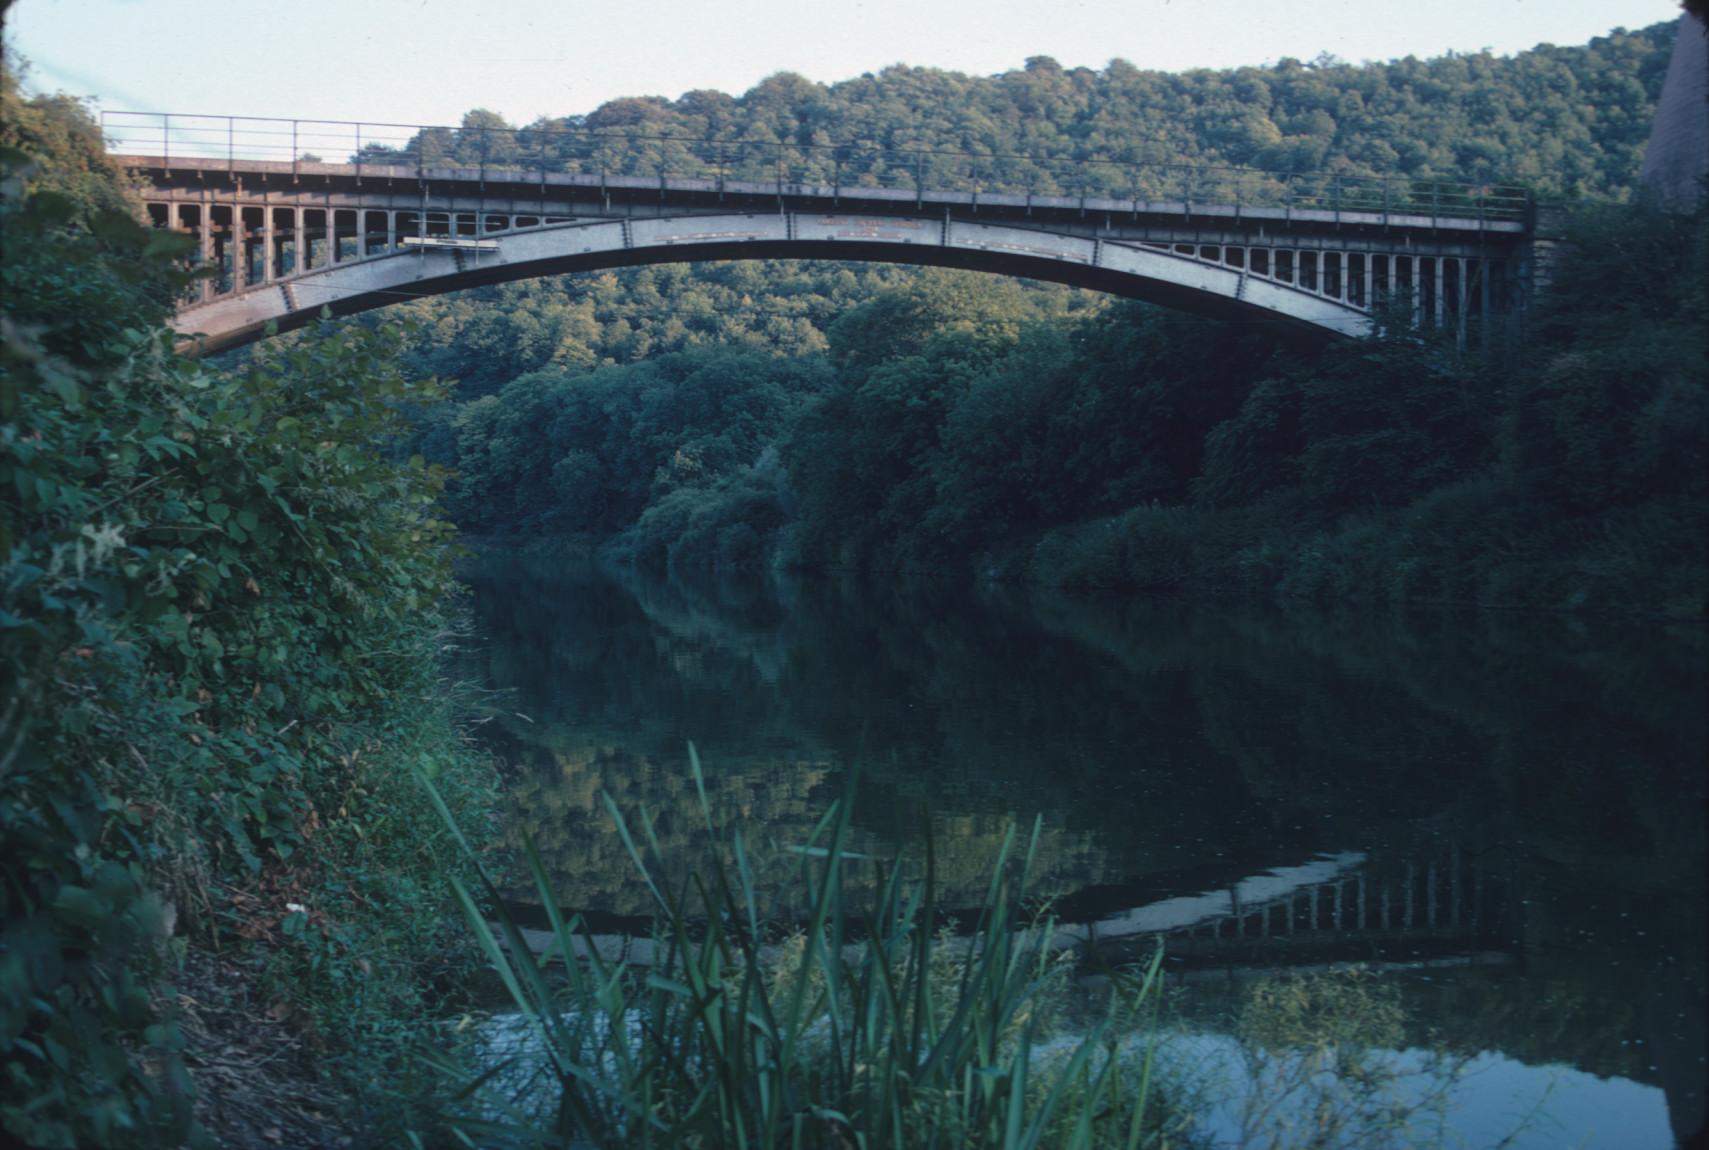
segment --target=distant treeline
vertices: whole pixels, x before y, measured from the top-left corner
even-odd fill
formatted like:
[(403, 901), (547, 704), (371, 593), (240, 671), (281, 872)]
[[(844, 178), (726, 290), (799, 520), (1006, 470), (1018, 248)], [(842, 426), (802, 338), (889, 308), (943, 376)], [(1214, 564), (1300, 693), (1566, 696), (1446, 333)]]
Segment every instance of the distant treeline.
[[(616, 101), (578, 126), (814, 143), (823, 139), (1030, 152), (1042, 156), (1243, 162), (1530, 183), (1546, 194), (1582, 195), (1567, 272), (1524, 331), (1489, 332), (1484, 353), (1394, 329), (1372, 341), (1320, 348), (1288, 344), (1264, 325), (1226, 326), (1065, 289), (970, 274), (810, 262), (664, 266), (516, 284), (405, 305), (425, 321), (413, 366), (459, 380), (460, 403), (425, 415), (414, 448), (459, 472), (449, 497), (459, 523), (482, 534), (581, 545), (639, 565), (918, 568), (1057, 583), (1388, 600), (1440, 600), (1698, 613), (1703, 603), (1703, 223), (1628, 203), (1670, 46), (1671, 23), (1577, 47), (1356, 66), (1326, 60), (1186, 75), (1061, 69), (1048, 59), (991, 79), (903, 68), (829, 87), (776, 76), (743, 96)], [(468, 131), (434, 145), (452, 151), (474, 138)]]
[[(1095, 162), (1072, 178), (1093, 180), (1091, 191), (1124, 191), (1116, 165), (1241, 165), (1276, 171), (1330, 171), (1466, 181), (1523, 183), (1546, 195), (1619, 195), (1632, 184), (1666, 70), (1675, 24), (1670, 21), (1635, 32), (1618, 31), (1579, 47), (1542, 46), (1506, 59), (1486, 53), (1354, 65), (1325, 54), (1308, 63), (1287, 57), (1275, 65), (1178, 73), (1143, 71), (1120, 59), (1103, 69), (1065, 68), (1047, 56), (1030, 57), (1023, 68), (988, 77), (899, 65), (827, 86), (788, 72), (774, 75), (741, 96), (695, 90), (674, 101), (655, 97), (615, 99), (590, 114), (511, 125), (486, 109), (468, 112), (460, 129), (425, 130), (400, 150), (434, 163), (597, 162), (602, 169), (648, 175), (702, 158), (692, 144), (707, 139), (725, 141), (724, 160), (749, 153), (830, 179), (835, 144), (850, 180), (911, 179), (919, 162), (928, 183), (940, 176), (932, 152), (1032, 158), (1037, 167), (1000, 166), (1047, 189), (1055, 161)], [(365, 157), (384, 161), (396, 152), (370, 144)], [(881, 166), (899, 162), (911, 171), (888, 173)]]

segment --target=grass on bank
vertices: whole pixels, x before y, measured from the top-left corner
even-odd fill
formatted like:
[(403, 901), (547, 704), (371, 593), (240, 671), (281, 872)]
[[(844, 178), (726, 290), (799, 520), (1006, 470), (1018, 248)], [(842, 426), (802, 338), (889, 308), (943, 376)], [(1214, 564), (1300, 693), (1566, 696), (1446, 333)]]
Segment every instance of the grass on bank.
[[(645, 970), (606, 959), (580, 918), (564, 919), (539, 856), (529, 845), (526, 860), (550, 922), (550, 945), (536, 958), (490, 877), (482, 872), (480, 892), (452, 880), (469, 923), (544, 1055), (549, 1082), (526, 1098), (493, 1098), (492, 1085), (515, 1080), (517, 1058), (498, 1061), (467, 1083), (451, 1102), (478, 1116), (454, 1120), (462, 1134), (481, 1146), (986, 1147), (1162, 1147), (1171, 1140), (1153, 1073), (1153, 1048), (1130, 1042), (1137, 1017), (1155, 1009), (1162, 952), (1145, 968), (1119, 973), (1105, 1012), (1062, 1057), (1034, 1057), (1047, 1032), (1044, 1006), (1072, 973), (1052, 945), (1053, 920), (1025, 921), (1022, 906), (1039, 830), (1022, 848), (1011, 831), (999, 856), (974, 930), (963, 948), (934, 931), (936, 864), (928, 836), (922, 878), (848, 849), (852, 793), (832, 805), (798, 853), (811, 908), (804, 932), (776, 947), (757, 911), (752, 849), (738, 828), (722, 835), (713, 822), (698, 758), (690, 754), (702, 819), (722, 849), (682, 891), (663, 888), (646, 860), (660, 858), (651, 818), (643, 811), (634, 831), (607, 797), (610, 814), (657, 903), (653, 964)], [(848, 867), (879, 867), (876, 900), (859, 907), (844, 882)], [(497, 939), (481, 905), (497, 908)]]
[(183, 355), (167, 322), (173, 299), (199, 279), (181, 266), (190, 241), (145, 226), (83, 106), (69, 99), (23, 100), (10, 69), (0, 71), (0, 578), (0, 1144), (71, 1150), (207, 1146), (376, 1144), (415, 1121), (425, 1084), (408, 1052), (480, 964), (440, 878), (461, 856), (435, 844), (448, 833), (405, 765), (430, 761), (471, 837), (484, 835), (495, 804), (492, 765), (467, 742), (437, 668), (451, 611), (450, 529), (434, 513), (442, 476), (382, 451), (440, 387), (407, 378), (396, 365), (406, 332), (324, 328), (234, 366)]

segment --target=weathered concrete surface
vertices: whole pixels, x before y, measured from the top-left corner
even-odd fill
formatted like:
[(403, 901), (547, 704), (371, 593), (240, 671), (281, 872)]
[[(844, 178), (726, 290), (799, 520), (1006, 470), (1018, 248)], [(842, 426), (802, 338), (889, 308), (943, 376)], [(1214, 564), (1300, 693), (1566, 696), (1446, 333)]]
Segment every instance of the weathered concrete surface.
[(1705, 180), (1709, 175), (1709, 46), (1703, 21), (1688, 11), (1679, 20), (1673, 52), (1641, 170), (1641, 182), (1664, 203), (1684, 210), (1696, 206), (1705, 194)]

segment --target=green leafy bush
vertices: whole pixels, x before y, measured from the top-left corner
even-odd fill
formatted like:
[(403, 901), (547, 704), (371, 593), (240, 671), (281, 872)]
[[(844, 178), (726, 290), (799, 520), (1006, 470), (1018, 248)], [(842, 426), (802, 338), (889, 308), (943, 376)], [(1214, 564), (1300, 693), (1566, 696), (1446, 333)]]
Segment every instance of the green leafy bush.
[(403, 408), (434, 398), (437, 387), (409, 382), (395, 366), (401, 331), (348, 329), (312, 337), (228, 375), (178, 353), (162, 320), (189, 276), (175, 265), (188, 240), (147, 230), (127, 214), (75, 193), (83, 184), (5, 151), (3, 375), (0, 379), (0, 827), (0, 1056), (0, 1129), (35, 1146), (175, 1145), (196, 1137), (173, 1002), (173, 960), (216, 939), (266, 940), (284, 964), (312, 938), (324, 1020), (359, 999), (358, 958), (384, 960), (404, 988), (447, 959), (427, 928), (383, 946), (396, 917), (367, 915), (347, 897), (360, 870), (371, 894), (432, 846), (437, 823), (418, 799), (390, 797), (361, 757), (403, 779), (423, 759), (443, 771), (465, 817), (482, 827), (484, 765), (460, 745), (433, 677), (450, 590), (449, 527), (433, 515), (440, 477), (419, 461), (391, 462), (378, 449), (401, 434)]

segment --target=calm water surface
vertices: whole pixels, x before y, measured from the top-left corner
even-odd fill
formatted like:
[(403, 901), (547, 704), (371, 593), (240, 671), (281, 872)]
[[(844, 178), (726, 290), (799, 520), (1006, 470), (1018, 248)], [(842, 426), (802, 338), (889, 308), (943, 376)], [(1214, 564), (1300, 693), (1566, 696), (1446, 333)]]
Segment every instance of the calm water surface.
[[(477, 625), (468, 674), (500, 690), (487, 734), (509, 766), (515, 827), (532, 833), (557, 878), (562, 902), (606, 930), (645, 932), (648, 895), (609, 825), (599, 795), (653, 814), (666, 855), (687, 867), (702, 844), (685, 743), (696, 742), (717, 814), (763, 844), (801, 843), (858, 763), (857, 847), (913, 857), (929, 825), (951, 905), (976, 906), (1009, 823), (1043, 817), (1037, 882), (1067, 922), (1118, 957), (1164, 941), (1185, 1029), (1210, 1060), (1251, 982), (1286, 970), (1360, 961), (1401, 994), (1407, 1029), (1392, 1042), (1398, 1060), (1430, 1047), (1471, 1059), (1452, 1125), (1471, 1145), (1492, 1143), (1531, 1114), (1521, 1146), (1668, 1147), (1701, 1131), (1705, 1114), (1705, 674), (1702, 635), (1690, 628), (1511, 615), (1286, 613), (1245, 604), (1191, 605), (875, 579), (662, 580), (579, 569), (544, 571), (490, 558), (469, 572)], [(773, 915), (797, 912), (782, 882), (762, 892)], [(1210, 1131), (1234, 1141), (1236, 1120), (1226, 1113)]]

